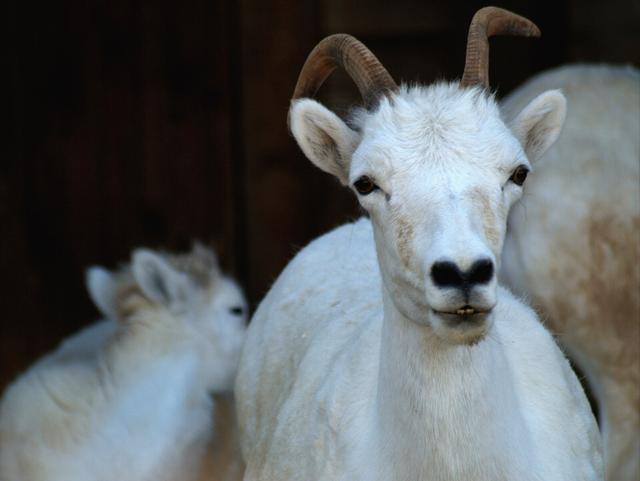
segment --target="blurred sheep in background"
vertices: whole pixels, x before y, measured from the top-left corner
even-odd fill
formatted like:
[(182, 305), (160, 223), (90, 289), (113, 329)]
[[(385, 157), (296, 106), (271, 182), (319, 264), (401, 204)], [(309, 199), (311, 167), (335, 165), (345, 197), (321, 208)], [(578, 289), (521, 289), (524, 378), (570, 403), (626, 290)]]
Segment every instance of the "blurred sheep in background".
[[(239, 286), (221, 272), (214, 252), (197, 244), (189, 254), (172, 254), (144, 249), (134, 250), (130, 264), (112, 273), (98, 266), (87, 270), (87, 286), (91, 297), (105, 318), (69, 338), (56, 350), (39, 361), (8, 388), (0, 407), (0, 478), (4, 480), (46, 481), (103, 480), (156, 480), (239, 479), (242, 469), (238, 450), (222, 443), (234, 439), (235, 419), (227, 398), (218, 407), (212, 396), (231, 391), (247, 323), (247, 304)], [(218, 419), (213, 415), (215, 407), (224, 418)]]

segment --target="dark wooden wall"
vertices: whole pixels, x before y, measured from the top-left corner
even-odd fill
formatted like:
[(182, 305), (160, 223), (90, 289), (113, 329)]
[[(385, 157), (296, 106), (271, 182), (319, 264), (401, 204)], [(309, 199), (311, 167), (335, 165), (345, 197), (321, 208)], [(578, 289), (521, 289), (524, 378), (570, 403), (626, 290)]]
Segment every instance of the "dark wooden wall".
[[(10, 39), (3, 77), (8, 81), (8, 146), (0, 162), (0, 302), (0, 389), (38, 356), (54, 347), (60, 339), (97, 317), (83, 287), (83, 269), (95, 263), (113, 267), (139, 245), (186, 249), (193, 237), (216, 245), (225, 265), (245, 285), (252, 304), (256, 304), (295, 250), (322, 232), (359, 214), (354, 199), (331, 178), (314, 169), (297, 149), (285, 126), (288, 101), (298, 72), (308, 52), (323, 35), (339, 31), (351, 32), (370, 46), (397, 79), (428, 82), (438, 78), (455, 78), (461, 74), (468, 21), (480, 2), (406, 0), (357, 2), (353, 0), (197, 0), (185, 2), (129, 0), (36, 2), (11, 0), (4, 10), (4, 25)], [(638, 3), (630, 0), (560, 0), (547, 5), (537, 0), (508, 0), (501, 4), (535, 20), (545, 34), (541, 40), (497, 39), (492, 42), (492, 80), (503, 94), (537, 71), (570, 61), (639, 62)], [(355, 92), (345, 75), (335, 75), (324, 90), (321, 97), (340, 112), (358, 100)]]

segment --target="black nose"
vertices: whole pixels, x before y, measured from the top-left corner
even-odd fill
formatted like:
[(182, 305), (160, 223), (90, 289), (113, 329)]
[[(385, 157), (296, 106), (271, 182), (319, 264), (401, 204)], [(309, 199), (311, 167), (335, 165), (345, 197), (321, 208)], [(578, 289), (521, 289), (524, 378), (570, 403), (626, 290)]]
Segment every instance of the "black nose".
[(494, 269), (493, 262), (489, 259), (481, 259), (473, 263), (470, 269), (465, 272), (461, 271), (455, 263), (448, 261), (443, 261), (434, 263), (431, 269), (431, 278), (435, 285), (442, 288), (451, 287), (464, 290), (468, 290), (476, 284), (485, 284), (492, 280)]

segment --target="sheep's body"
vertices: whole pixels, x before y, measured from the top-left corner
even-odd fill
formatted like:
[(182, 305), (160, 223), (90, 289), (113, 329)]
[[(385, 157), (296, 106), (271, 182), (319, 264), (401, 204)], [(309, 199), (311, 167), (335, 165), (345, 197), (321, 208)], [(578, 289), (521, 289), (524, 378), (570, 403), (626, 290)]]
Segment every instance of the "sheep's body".
[[(191, 387), (194, 382), (196, 356), (188, 350), (164, 353), (162, 347), (135, 351), (134, 346), (112, 346), (95, 342), (108, 331), (115, 333), (115, 321), (105, 321), (91, 327), (65, 342), (59, 350), (43, 359), (8, 391), (2, 407), (1, 419), (3, 480), (52, 480), (69, 481), (93, 479), (169, 480), (194, 479), (200, 457), (210, 435), (212, 404), (205, 390), (196, 394)], [(191, 474), (183, 471), (191, 465)], [(101, 340), (113, 339), (111, 334)]]
[[(370, 221), (363, 219), (353, 224), (345, 225), (313, 242), (299, 253), (281, 275), (254, 315), (246, 342), (236, 387), (243, 453), (248, 462), (246, 479), (253, 480), (476, 480), (597, 480), (599, 438), (584, 395), (565, 358), (533, 312), (500, 288), (494, 323), (485, 340), (474, 346), (441, 344), (422, 328), (405, 319), (403, 327), (384, 319), (382, 285)], [(398, 400), (392, 427), (380, 426), (382, 403), (387, 395)], [(398, 358), (384, 357), (394, 351)], [(402, 353), (415, 355), (403, 359)]]
[(599, 402), (609, 480), (630, 481), (640, 478), (640, 328), (640, 72), (629, 67), (571, 66), (544, 73), (534, 78), (508, 97), (503, 104), (503, 110), (510, 116), (543, 90), (561, 87), (568, 100), (568, 114), (562, 135), (541, 160), (541, 167), (527, 183), (523, 202), (515, 206), (509, 218), (509, 234), (505, 243), (503, 270), (508, 283), (520, 293), (529, 297), (548, 319), (549, 325), (587, 376)]
[[(0, 406), (0, 480), (5, 481), (73, 481), (126, 479), (131, 481), (184, 480), (199, 479), (203, 455), (214, 440), (212, 413), (214, 406), (209, 392), (229, 388), (228, 362), (234, 365), (238, 361), (221, 359), (238, 355), (243, 328), (218, 325), (230, 319), (219, 319), (222, 306), (243, 304), (242, 295), (233, 282), (216, 274), (214, 281), (198, 287), (194, 284), (189, 287), (203, 296), (191, 298), (203, 310), (194, 319), (175, 314), (176, 305), (166, 308), (146, 294), (128, 273), (113, 275), (116, 280), (97, 302), (100, 307), (118, 314), (118, 320), (105, 320), (88, 327), (64, 342), (57, 350), (43, 358), (8, 388)], [(202, 318), (202, 312), (218, 313), (216, 319)], [(210, 339), (212, 333), (223, 333), (226, 339)], [(182, 281), (190, 277), (175, 270), (174, 274)], [(184, 255), (183, 260), (195, 261)]]

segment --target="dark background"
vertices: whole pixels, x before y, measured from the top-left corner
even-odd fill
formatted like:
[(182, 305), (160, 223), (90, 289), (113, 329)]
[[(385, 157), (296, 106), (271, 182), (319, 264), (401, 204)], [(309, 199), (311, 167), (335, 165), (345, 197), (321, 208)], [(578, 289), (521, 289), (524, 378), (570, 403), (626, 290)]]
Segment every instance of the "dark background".
[[(59, 340), (98, 317), (83, 287), (83, 270), (91, 263), (112, 267), (127, 258), (132, 248), (141, 245), (185, 250), (194, 237), (217, 246), (224, 265), (245, 287), (254, 307), (296, 249), (324, 231), (357, 215), (356, 201), (329, 176), (318, 171), (302, 156), (286, 129), (287, 104), (299, 70), (309, 51), (322, 36), (341, 31), (356, 35), (374, 51), (397, 80), (428, 82), (461, 76), (468, 23), (480, 2), (407, 0), (357, 2), (353, 0), (303, 0), (92, 1), (63, 0), (51, 2), (10, 1), (3, 9), (9, 49), (3, 75), (8, 82), (8, 148), (0, 163), (0, 313), (0, 388), (41, 354), (53, 348)], [(539, 0), (502, 1), (498, 4), (535, 20), (544, 34), (540, 40), (501, 38), (492, 41), (491, 79), (501, 96), (538, 71), (564, 63), (580, 61), (640, 63), (640, 4), (634, 0), (561, 0), (548, 4)], [(355, 90), (344, 75), (336, 75), (323, 90), (322, 98), (341, 113), (358, 100)]]

